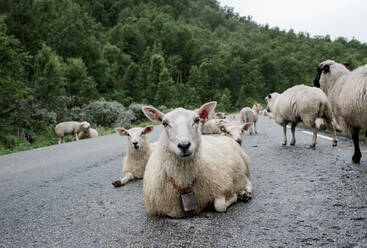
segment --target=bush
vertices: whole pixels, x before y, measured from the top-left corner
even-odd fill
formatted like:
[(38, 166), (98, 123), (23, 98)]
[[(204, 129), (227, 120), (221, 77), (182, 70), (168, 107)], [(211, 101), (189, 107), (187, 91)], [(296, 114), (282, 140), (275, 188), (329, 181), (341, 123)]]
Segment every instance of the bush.
[(129, 106), (129, 110), (135, 115), (135, 119), (131, 121), (136, 122), (138, 122), (147, 120), (147, 119), (142, 110), (142, 107), (146, 105), (143, 104), (135, 103), (133, 103)]

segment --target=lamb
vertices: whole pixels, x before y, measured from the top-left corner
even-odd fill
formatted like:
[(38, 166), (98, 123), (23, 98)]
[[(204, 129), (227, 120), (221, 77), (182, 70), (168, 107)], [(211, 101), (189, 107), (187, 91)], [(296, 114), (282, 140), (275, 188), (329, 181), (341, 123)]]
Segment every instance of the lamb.
[(332, 145), (336, 147), (337, 143), (335, 124), (333, 126), (333, 117), (329, 101), (324, 93), (320, 89), (303, 85), (297, 85), (288, 89), (281, 94), (277, 93), (269, 94), (265, 99), (267, 103), (267, 110), (272, 113), (275, 121), (277, 123), (283, 127), (283, 145), (287, 144), (286, 132), (287, 124), (291, 122), (291, 129), (292, 137), (290, 145), (295, 145), (296, 141), (295, 136), (295, 129), (298, 122), (302, 122), (307, 126), (313, 128), (313, 136), (311, 146), (309, 147), (314, 148), (317, 142), (317, 135), (318, 129), (328, 126), (332, 131), (333, 136)]
[(89, 129), (82, 132), (78, 134), (79, 139), (93, 138), (98, 137), (98, 131), (96, 129), (90, 128)]
[(202, 106), (197, 112), (178, 107), (165, 115), (155, 108), (146, 106), (142, 108), (146, 116), (153, 122), (161, 123), (164, 129), (158, 141), (157, 147), (153, 151), (148, 161), (144, 175), (143, 190), (146, 209), (151, 216), (168, 216), (176, 218), (181, 218), (201, 213), (208, 204), (214, 202), (214, 209), (219, 212), (225, 212), (229, 206), (239, 200), (250, 200), (252, 191), (252, 185), (250, 181), (250, 159), (243, 151), (234, 140), (224, 136), (217, 136), (201, 135), (199, 125), (201, 119), (206, 119), (209, 113), (215, 106), (217, 102), (210, 102)]
[(55, 132), (59, 139), (58, 144), (64, 143), (64, 136), (69, 135), (74, 135), (77, 141), (79, 141), (79, 139), (78, 135), (86, 131), (90, 128), (90, 124), (89, 123), (85, 121), (83, 122), (70, 121), (68, 122), (62, 122), (56, 125), (55, 128)]
[(250, 127), (252, 124), (251, 122), (240, 125), (242, 124), (236, 122), (232, 122), (227, 124), (217, 126), (219, 129), (224, 135), (229, 137), (235, 140), (240, 146), (242, 145), (242, 141), (244, 137), (244, 131), (247, 131)]
[(152, 149), (146, 136), (149, 133), (153, 130), (153, 126), (148, 126), (144, 128), (134, 128), (127, 130), (123, 128), (116, 128), (116, 133), (122, 136), (128, 136), (127, 151), (126, 156), (124, 157), (122, 165), (122, 170), (124, 177), (111, 183), (116, 187), (119, 187), (124, 185), (128, 182), (135, 179), (139, 179), (143, 178), (146, 165), (151, 153)]
[[(256, 124), (258, 117), (258, 112), (257, 112), (259, 109), (257, 105), (255, 103), (252, 109), (248, 107), (244, 107), (240, 112), (240, 122), (244, 124), (248, 122), (252, 122), (254, 125), (254, 131), (257, 135)], [(253, 133), (252, 127), (251, 126), (249, 130), (251, 136)]]
[(324, 91), (330, 101), (332, 110), (339, 128), (346, 132), (351, 132), (354, 145), (354, 153), (352, 157), (352, 163), (360, 163), (361, 155), (359, 144), (359, 135), (360, 129), (367, 129), (367, 65), (359, 67), (351, 72), (345, 67), (348, 66), (336, 62), (332, 60), (327, 60), (318, 64), (318, 73), (314, 81), (314, 86), (319, 87)]
[(260, 104), (256, 103), (254, 104), (252, 109), (259, 115), (259, 112), (264, 109)]

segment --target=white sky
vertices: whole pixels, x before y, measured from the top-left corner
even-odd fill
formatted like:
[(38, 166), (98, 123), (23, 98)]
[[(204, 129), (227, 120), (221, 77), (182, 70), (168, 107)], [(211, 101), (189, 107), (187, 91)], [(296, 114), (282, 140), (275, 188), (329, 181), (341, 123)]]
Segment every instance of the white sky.
[(326, 36), (328, 33), (333, 41), (336, 37), (344, 37), (350, 40), (354, 38), (366, 44), (367, 40), (367, 0), (217, 0), (223, 8), (226, 5), (234, 8), (234, 12), (238, 12), (240, 16), (252, 16), (252, 19), (259, 24), (268, 24), (271, 28), (276, 26), (283, 30), (293, 29), (295, 33), (302, 32), (308, 32), (311, 36), (320, 35)]

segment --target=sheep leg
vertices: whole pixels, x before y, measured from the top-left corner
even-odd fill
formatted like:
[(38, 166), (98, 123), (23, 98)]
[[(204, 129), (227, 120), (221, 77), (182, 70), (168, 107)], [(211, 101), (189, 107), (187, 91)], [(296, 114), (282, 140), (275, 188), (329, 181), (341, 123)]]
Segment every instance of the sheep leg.
[(120, 187), (124, 185), (128, 182), (136, 178), (132, 175), (132, 174), (128, 172), (129, 173), (126, 173), (122, 179), (118, 180), (117, 180), (111, 183), (116, 187)]
[(63, 137), (59, 137), (59, 139), (58, 144), (64, 143), (63, 142)]
[(295, 129), (297, 125), (297, 123), (292, 123), (291, 126), (291, 130), (292, 138), (290, 144), (290, 145), (294, 146), (296, 142), (295, 135)]
[(254, 128), (255, 132), (254, 130), (255, 134), (257, 134), (256, 123), (255, 121), (254, 124)]
[(226, 201), (225, 197), (216, 198), (214, 202), (214, 206), (216, 211), (219, 212), (225, 212), (229, 206), (237, 201), (237, 195), (235, 192), (234, 195)]
[(334, 125), (332, 125), (332, 140), (333, 138), (332, 142), (332, 146), (335, 147), (336, 147), (338, 142), (336, 133), (336, 129)]
[(352, 159), (352, 163), (360, 163), (361, 155), (359, 144), (359, 135), (360, 129), (358, 128), (353, 128), (352, 131), (352, 137), (354, 145), (354, 153)]
[(314, 148), (316, 146), (317, 140), (317, 136), (318, 128), (316, 127), (315, 126), (313, 130), (312, 145), (311, 143), (310, 148)]
[(77, 141), (79, 141), (78, 134), (77, 132), (74, 133), (76, 140)]
[(287, 126), (286, 125), (288, 124), (284, 123), (283, 126), (283, 143), (282, 144), (283, 146), (287, 144), (287, 138), (286, 134)]

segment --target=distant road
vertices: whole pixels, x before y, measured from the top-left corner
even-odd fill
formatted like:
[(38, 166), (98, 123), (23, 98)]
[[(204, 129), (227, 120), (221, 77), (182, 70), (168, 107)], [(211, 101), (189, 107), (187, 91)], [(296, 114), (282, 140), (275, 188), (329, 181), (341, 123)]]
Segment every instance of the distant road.
[[(297, 146), (281, 146), (281, 127), (265, 117), (260, 117), (258, 124), (258, 135), (246, 136), (242, 147), (251, 158), (252, 180), (254, 187), (254, 198), (248, 203), (237, 203), (230, 207), (226, 213), (205, 212), (196, 217), (188, 219), (175, 219), (151, 217), (146, 213), (142, 191), (142, 181), (129, 182), (126, 186), (114, 189), (111, 182), (121, 177), (121, 164), (125, 151), (126, 139), (115, 134), (77, 142), (72, 142), (8, 155), (0, 156), (0, 247), (301, 247), (305, 246), (318, 247), (367, 247), (367, 154), (366, 144), (362, 145), (362, 160), (360, 165), (350, 164), (353, 151), (352, 141), (339, 137), (339, 147), (332, 148), (330, 140), (319, 138), (315, 151), (308, 148), (312, 137), (298, 129), (296, 134)], [(159, 125), (148, 137), (152, 142), (157, 139), (162, 130)]]

